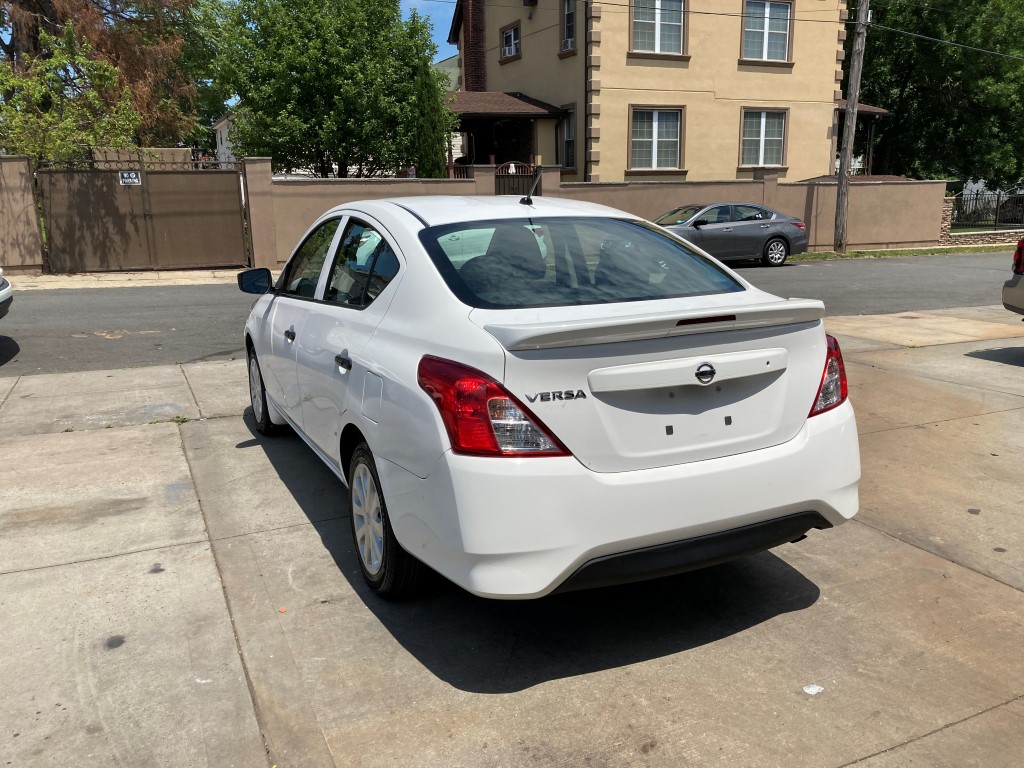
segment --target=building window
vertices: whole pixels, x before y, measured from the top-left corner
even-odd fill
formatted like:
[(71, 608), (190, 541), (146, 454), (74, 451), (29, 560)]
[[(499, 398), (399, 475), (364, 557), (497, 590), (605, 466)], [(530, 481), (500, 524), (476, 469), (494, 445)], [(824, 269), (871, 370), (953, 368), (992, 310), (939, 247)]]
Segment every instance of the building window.
[(741, 157), (741, 166), (782, 166), (784, 161), (786, 113), (781, 111), (760, 111), (748, 110), (743, 113)]
[(575, 110), (569, 109), (566, 114), (561, 123), (562, 147), (563, 152), (562, 161), (562, 166), (566, 168), (576, 168), (576, 154), (575, 149), (576, 141)]
[(575, 0), (562, 0), (562, 33), (561, 52), (575, 50)]
[(683, 54), (683, 0), (632, 0), (632, 51), (675, 54)]
[(520, 28), (518, 22), (501, 30), (501, 43), (499, 60), (505, 60), (521, 56)]
[(630, 169), (678, 169), (680, 165), (680, 140), (681, 110), (661, 110), (635, 109), (632, 113), (630, 160)]
[(753, 0), (747, 0), (745, 4), (743, 42), (743, 58), (753, 60), (778, 61), (789, 61), (791, 2), (765, 2)]

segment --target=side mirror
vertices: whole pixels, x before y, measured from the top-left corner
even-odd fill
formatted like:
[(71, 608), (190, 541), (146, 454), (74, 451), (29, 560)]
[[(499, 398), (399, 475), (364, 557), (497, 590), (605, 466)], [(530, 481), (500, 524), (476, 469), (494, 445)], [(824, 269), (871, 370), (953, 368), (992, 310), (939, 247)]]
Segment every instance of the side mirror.
[(708, 219), (698, 219), (692, 223), (692, 226), (699, 229), (701, 226), (705, 226), (709, 224)]
[(251, 269), (238, 273), (237, 278), (238, 287), (243, 292), (253, 294), (265, 294), (271, 289), (272, 281), (270, 270), (266, 268)]

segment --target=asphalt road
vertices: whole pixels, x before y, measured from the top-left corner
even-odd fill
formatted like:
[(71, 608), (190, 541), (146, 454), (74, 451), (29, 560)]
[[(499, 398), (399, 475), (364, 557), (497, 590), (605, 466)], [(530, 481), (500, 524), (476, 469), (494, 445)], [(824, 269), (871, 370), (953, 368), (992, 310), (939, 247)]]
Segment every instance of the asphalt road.
[[(9, 315), (0, 322), (0, 377), (56, 372), (109, 369), (237, 358), (242, 354), (242, 327), (253, 297), (240, 293), (234, 285), (219, 285), (16, 291), (15, 302)], [(1001, 285), (1010, 273), (1010, 250), (1005, 254), (958, 255), (797, 263), (776, 269), (744, 264), (732, 265), (756, 286), (783, 297), (822, 298), (829, 315), (873, 314), (999, 304)]]

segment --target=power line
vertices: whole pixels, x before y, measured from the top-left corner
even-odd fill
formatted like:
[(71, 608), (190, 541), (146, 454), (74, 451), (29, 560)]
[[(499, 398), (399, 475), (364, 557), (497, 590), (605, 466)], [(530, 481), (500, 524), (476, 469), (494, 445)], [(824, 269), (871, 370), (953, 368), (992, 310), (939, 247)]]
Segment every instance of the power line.
[(1020, 61), (1024, 61), (1024, 55), (1010, 54), (997, 51), (993, 51), (924, 35), (894, 28), (886, 26), (873, 22), (869, 22), (869, 26), (887, 31), (924, 40), (938, 44), (976, 52)]

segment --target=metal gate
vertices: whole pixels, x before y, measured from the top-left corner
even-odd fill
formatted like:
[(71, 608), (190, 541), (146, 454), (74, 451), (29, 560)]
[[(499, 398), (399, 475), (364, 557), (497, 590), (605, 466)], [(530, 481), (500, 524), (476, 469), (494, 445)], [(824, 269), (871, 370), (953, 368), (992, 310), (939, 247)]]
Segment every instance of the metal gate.
[(210, 168), (210, 163), (99, 161), (77, 166), (54, 166), (38, 168), (36, 176), (43, 205), (47, 271), (58, 273), (228, 267), (248, 266), (249, 259), (245, 244), (240, 174), (234, 166)]
[[(505, 163), (497, 167), (495, 174), (495, 195), (528, 195), (535, 180), (535, 175), (541, 170), (530, 164), (512, 161)], [(542, 195), (541, 185), (538, 181), (537, 187), (532, 194), (537, 195)]]

